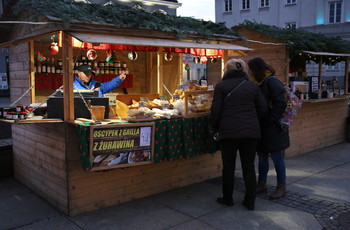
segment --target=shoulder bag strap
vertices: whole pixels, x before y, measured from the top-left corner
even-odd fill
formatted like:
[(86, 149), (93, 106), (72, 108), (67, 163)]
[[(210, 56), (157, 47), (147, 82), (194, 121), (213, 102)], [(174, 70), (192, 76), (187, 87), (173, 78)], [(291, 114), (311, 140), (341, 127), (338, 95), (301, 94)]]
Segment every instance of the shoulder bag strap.
[(238, 89), (245, 81), (246, 83), (246, 80), (244, 80), (241, 82), (234, 88), (228, 93), (224, 100), (224, 104), (226, 102), (229, 97), (230, 97), (232, 93)]

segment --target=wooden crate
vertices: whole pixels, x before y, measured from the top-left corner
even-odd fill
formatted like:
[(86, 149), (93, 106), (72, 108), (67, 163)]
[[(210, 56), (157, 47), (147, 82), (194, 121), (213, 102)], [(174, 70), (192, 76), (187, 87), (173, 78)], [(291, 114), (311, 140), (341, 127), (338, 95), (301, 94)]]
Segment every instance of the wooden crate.
[(204, 116), (209, 115), (214, 91), (212, 90), (209, 91), (205, 90), (198, 90), (194, 91), (191, 91), (185, 92), (184, 103), (185, 101), (185, 108), (184, 117), (189, 118)]

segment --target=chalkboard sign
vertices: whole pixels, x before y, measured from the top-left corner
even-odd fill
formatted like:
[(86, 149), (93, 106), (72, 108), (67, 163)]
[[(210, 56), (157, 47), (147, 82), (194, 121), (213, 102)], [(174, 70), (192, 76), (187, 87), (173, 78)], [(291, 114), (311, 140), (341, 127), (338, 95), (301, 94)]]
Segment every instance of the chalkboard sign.
[(91, 126), (90, 133), (90, 160), (92, 167), (92, 171), (96, 171), (116, 168), (125, 167), (148, 164), (152, 163), (153, 159), (154, 137), (154, 123), (137, 123), (132, 124), (106, 125), (99, 125)]

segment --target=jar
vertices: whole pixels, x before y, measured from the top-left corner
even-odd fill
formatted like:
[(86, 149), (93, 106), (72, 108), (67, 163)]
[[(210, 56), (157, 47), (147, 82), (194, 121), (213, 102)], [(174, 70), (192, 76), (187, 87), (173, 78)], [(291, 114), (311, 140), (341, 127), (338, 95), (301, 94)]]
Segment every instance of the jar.
[[(59, 67), (62, 67), (63, 66), (63, 62), (62, 59), (58, 59), (58, 62), (57, 63)], [(74, 63), (73, 64), (74, 66)]]
[(117, 67), (117, 68), (121, 67), (121, 62), (120, 61), (116, 61), (115, 67)]
[(105, 74), (109, 74), (109, 68), (105, 68), (104, 73)]
[(13, 118), (13, 116), (14, 112), (9, 111), (8, 113), (7, 111), (6, 119), (12, 120)]
[(14, 120), (18, 120), (19, 118), (19, 112), (11, 112), (13, 113), (12, 118)]
[(125, 68), (123, 69), (127, 68), (127, 63), (123, 62), (122, 67), (123, 68)]
[(129, 69), (127, 68), (125, 68), (125, 74), (129, 74)]
[(16, 112), (22, 112), (24, 107), (24, 105), (16, 105)]
[(103, 70), (105, 65), (103, 61), (100, 61), (98, 64), (100, 69), (102, 70), (102, 68)]
[(20, 120), (22, 120), (26, 119), (26, 114), (28, 113), (24, 112), (20, 112), (19, 117)]

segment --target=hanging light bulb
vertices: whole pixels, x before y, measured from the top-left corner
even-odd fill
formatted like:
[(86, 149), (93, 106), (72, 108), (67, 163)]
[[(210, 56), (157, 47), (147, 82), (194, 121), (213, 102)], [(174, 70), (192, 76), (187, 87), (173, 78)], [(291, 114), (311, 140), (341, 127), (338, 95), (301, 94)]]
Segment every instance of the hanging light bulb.
[(201, 60), (202, 59), (198, 56), (196, 56), (193, 58), (193, 62), (196, 64), (199, 64)]
[(129, 60), (133, 60), (133, 61), (137, 59), (138, 57), (138, 53), (137, 55), (136, 51), (132, 51), (128, 53), (128, 58)]
[(171, 52), (166, 52), (164, 55), (165, 60), (167, 61), (171, 61), (173, 58), (173, 56)]

